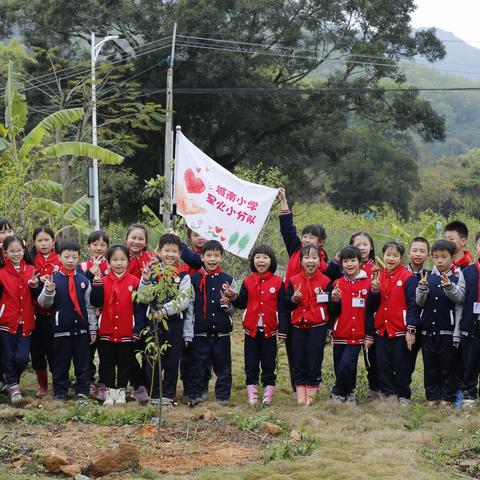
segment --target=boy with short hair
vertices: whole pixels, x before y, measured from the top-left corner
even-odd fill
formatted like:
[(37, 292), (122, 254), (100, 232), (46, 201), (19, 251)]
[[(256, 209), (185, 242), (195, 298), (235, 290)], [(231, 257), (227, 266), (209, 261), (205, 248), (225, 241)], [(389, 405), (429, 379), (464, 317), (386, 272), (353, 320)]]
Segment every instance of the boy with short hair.
[[(456, 247), (456, 251), (453, 258), (454, 262), (452, 268), (457, 275), (466, 268), (473, 263), (473, 258), (470, 252), (465, 249), (468, 241), (468, 237), (469, 233), (467, 225), (463, 222), (455, 220), (445, 226), (445, 239), (455, 242)], [(454, 353), (454, 361), (456, 365), (457, 388), (456, 395), (455, 408), (461, 408), (463, 399), (463, 392), (466, 388), (463, 383), (463, 379), (465, 374), (463, 347), (464, 341)], [(468, 395), (466, 400), (471, 400)]]
[(430, 251), (430, 246), (429, 241), (422, 237), (416, 237), (411, 241), (408, 253), (409, 263), (406, 268), (419, 278), (426, 270), (428, 274), (429, 272), (423, 267), (428, 258)]
[(232, 382), (231, 363), (231, 346), (230, 337), (232, 329), (232, 320), (231, 315), (235, 309), (222, 291), (228, 284), (236, 292), (236, 283), (232, 276), (224, 272), (221, 267), (224, 257), (224, 249), (220, 242), (213, 240), (206, 242), (202, 248), (202, 260), (204, 268), (191, 276), (191, 280), (194, 294), (187, 310), (184, 326), (184, 341), (191, 345), (191, 358), (189, 380), (189, 391), (192, 407), (202, 402), (202, 392), (204, 384), (205, 370), (211, 361), (217, 379), (215, 386), (216, 399), (221, 403), (230, 400)]
[[(425, 269), (424, 265), (427, 260), (430, 253), (430, 244), (426, 238), (418, 236), (411, 241), (408, 253), (409, 263), (406, 268), (416, 276), (419, 281), (424, 274), (430, 274), (429, 270)], [(411, 366), (412, 376), (415, 369), (417, 357), (422, 345), (422, 336), (417, 334), (416, 340), (412, 347), (411, 356), (412, 368)]]
[[(153, 386), (150, 403), (156, 404), (160, 402), (166, 406), (172, 406), (176, 393), (179, 365), (184, 345), (183, 337), (184, 321), (184, 312), (189, 305), (191, 294), (191, 285), (190, 276), (184, 271), (178, 271), (182, 269), (178, 263), (181, 252), (181, 243), (178, 236), (171, 234), (165, 234), (160, 238), (157, 252), (160, 262), (161, 276), (165, 281), (170, 281), (174, 293), (168, 295), (163, 303), (159, 304), (155, 301), (150, 306), (153, 315), (158, 320), (156, 334), (158, 335), (160, 348), (167, 343), (168, 347), (162, 352), (162, 368), (164, 372), (162, 383), (162, 396), (160, 400), (158, 369), (155, 365), (147, 365), (148, 386), (151, 386), (153, 381)], [(158, 280), (151, 273), (150, 268), (144, 268), (141, 285), (148, 285)], [(164, 327), (162, 320), (166, 320), (168, 329)]]
[(478, 398), (478, 380), (480, 368), (480, 287), (479, 281), (480, 267), (480, 232), (475, 236), (476, 244), (476, 253), (477, 259), (475, 263), (468, 266), (462, 272), (464, 277), (465, 285), (465, 294), (460, 324), (462, 352), (462, 356), (464, 367), (463, 381), (464, 385), (464, 395), (463, 406), (472, 406)]
[(468, 237), (469, 233), (468, 228), (465, 223), (455, 220), (445, 226), (445, 239), (449, 240), (455, 243), (456, 247), (456, 251), (453, 259), (454, 263), (453, 266), (462, 270), (473, 263), (473, 258), (470, 252), (465, 248), (468, 241)]
[(456, 245), (452, 242), (447, 240), (439, 240), (432, 247), (432, 255), (434, 266), (431, 273), (423, 272), (416, 290), (416, 303), (423, 311), (416, 333), (416, 339), (422, 337), (422, 350), (424, 365), (424, 382), (427, 401), (429, 405), (436, 405), (439, 401), (443, 405), (449, 405), (454, 401), (456, 388), (454, 354), (460, 342), (460, 327), (459, 322), (464, 294), (463, 278), (459, 282), (459, 276), (451, 271), (451, 267), (456, 249)]
[(90, 303), (91, 285), (86, 276), (77, 271), (80, 254), (80, 245), (74, 241), (65, 241), (59, 248), (59, 258), (62, 264), (59, 271), (50, 276), (46, 280), (38, 300), (39, 305), (44, 308), (51, 308), (53, 313), (53, 350), (54, 354), (53, 377), (54, 400), (66, 400), (68, 395), (69, 375), (70, 365), (73, 360), (76, 381), (74, 385), (77, 401), (86, 401), (88, 397), (90, 379), (89, 360), (90, 344), (96, 340), (97, 322), (95, 309)]

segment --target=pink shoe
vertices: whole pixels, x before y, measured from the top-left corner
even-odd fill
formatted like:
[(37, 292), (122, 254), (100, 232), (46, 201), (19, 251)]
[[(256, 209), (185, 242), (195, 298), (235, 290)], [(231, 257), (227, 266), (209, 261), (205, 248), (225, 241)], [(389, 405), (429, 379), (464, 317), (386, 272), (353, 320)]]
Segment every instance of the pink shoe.
[(258, 402), (258, 386), (253, 384), (249, 384), (251, 385), (247, 385), (247, 395), (248, 403), (251, 405), (256, 405)]
[(146, 389), (145, 386), (140, 386), (129, 395), (132, 399), (137, 401), (141, 403), (145, 403), (149, 401), (150, 398)]
[(38, 383), (38, 387), (35, 395), (37, 398), (41, 398), (47, 395), (48, 389), (48, 374), (47, 370), (36, 371), (36, 374)]
[(275, 390), (275, 386), (271, 385), (267, 385), (264, 389), (263, 395), (262, 404), (266, 405), (270, 405), (271, 401), (272, 401)]

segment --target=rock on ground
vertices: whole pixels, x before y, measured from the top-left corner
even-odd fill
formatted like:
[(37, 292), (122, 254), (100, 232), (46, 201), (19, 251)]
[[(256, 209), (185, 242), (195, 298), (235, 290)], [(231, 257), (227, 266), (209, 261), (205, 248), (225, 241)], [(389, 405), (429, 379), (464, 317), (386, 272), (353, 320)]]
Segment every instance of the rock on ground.
[(67, 465), (71, 463), (67, 455), (62, 451), (54, 447), (39, 450), (36, 455), (46, 470), (53, 473), (58, 473), (61, 471), (61, 467)]
[(117, 447), (109, 449), (102, 450), (94, 461), (90, 465), (88, 471), (95, 476), (103, 476), (129, 469), (139, 469), (140, 457), (138, 449), (135, 445), (125, 442), (121, 442)]

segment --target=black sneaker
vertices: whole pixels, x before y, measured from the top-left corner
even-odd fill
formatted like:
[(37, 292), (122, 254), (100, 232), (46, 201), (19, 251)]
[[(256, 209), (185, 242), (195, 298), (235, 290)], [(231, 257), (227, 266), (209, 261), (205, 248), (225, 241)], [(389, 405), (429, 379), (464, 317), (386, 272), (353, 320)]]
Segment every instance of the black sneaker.
[(203, 402), (202, 398), (198, 397), (193, 399), (192, 399), (190, 403), (190, 407), (192, 408), (197, 406)]
[(76, 397), (76, 401), (77, 403), (86, 404), (88, 403), (88, 396), (84, 394), (77, 394)]
[(60, 395), (56, 395), (53, 397), (53, 401), (61, 402), (65, 402), (67, 401), (67, 397), (65, 396)]

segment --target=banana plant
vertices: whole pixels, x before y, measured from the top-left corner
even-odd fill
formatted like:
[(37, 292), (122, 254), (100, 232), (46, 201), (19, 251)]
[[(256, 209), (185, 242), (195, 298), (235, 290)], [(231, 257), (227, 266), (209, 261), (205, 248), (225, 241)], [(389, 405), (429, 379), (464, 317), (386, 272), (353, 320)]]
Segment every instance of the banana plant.
[(0, 169), (11, 179), (10, 183), (3, 181), (0, 187), (0, 197), (3, 197), (2, 214), (12, 211), (12, 215), (23, 227), (32, 214), (42, 213), (52, 226), (64, 226), (76, 223), (79, 229), (88, 226), (85, 213), (89, 198), (83, 196), (71, 204), (63, 204), (54, 200), (60, 196), (64, 199), (65, 185), (43, 177), (51, 177), (54, 173), (52, 166), (62, 162), (65, 158), (72, 157), (97, 160), (105, 164), (115, 165), (123, 162), (123, 156), (106, 149), (86, 142), (70, 141), (55, 142), (55, 136), (61, 129), (71, 127), (85, 116), (82, 108), (65, 109), (53, 113), (42, 120), (24, 136), (28, 115), (28, 107), (24, 93), (24, 87), (14, 71), (13, 62), (8, 63), (8, 77), (4, 96), (5, 114), (5, 123), (0, 125)]

